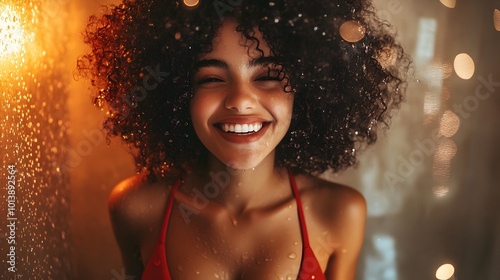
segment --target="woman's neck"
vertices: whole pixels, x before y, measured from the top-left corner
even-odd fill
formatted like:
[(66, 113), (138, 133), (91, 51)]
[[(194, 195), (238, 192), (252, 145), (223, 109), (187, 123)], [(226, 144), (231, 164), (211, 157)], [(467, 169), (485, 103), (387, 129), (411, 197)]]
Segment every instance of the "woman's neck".
[(201, 172), (196, 172), (198, 180), (194, 187), (204, 194), (211, 202), (216, 203), (225, 208), (234, 215), (237, 216), (243, 213), (248, 209), (261, 206), (270, 193), (279, 190), (284, 184), (288, 185), (288, 179), (286, 170), (275, 167), (274, 160), (274, 153), (271, 153), (256, 167), (246, 170), (236, 170), (227, 166), (211, 155), (208, 161), (207, 168)]

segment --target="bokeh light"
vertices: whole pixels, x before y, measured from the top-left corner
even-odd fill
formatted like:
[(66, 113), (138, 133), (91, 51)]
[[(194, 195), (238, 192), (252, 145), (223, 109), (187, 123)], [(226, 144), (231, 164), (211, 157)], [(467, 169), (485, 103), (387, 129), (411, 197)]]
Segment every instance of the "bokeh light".
[(451, 137), (456, 134), (460, 126), (460, 121), (457, 115), (451, 111), (450, 112), (449, 110), (444, 112), (440, 122), (439, 133), (444, 136), (447, 137)]
[(456, 155), (457, 149), (455, 142), (450, 139), (447, 139), (442, 142), (438, 144), (435, 154), (435, 158), (437, 162), (444, 162), (449, 161)]
[(439, 112), (441, 104), (441, 97), (439, 93), (433, 92), (426, 92), (424, 96), (424, 114), (427, 115), (435, 115)]
[(445, 6), (449, 8), (455, 8), (456, 4), (456, 0), (440, 0), (441, 3)]
[(456, 56), (454, 62), (454, 69), (458, 76), (463, 79), (466, 80), (470, 79), (474, 74), (475, 70), (475, 65), (473, 60), (469, 55), (465, 53), (461, 53)]
[(450, 264), (443, 264), (437, 269), (436, 274), (436, 278), (440, 280), (447, 280), (451, 278), (454, 274), (455, 270), (454, 266)]
[(495, 9), (494, 12), (494, 17), (493, 15), (494, 22), (494, 26), (497, 31), (500, 31), (500, 11), (497, 9)]
[(185, 6), (190, 7), (194, 7), (198, 5), (200, 1), (198, 0), (184, 0), (183, 2)]
[(442, 197), (446, 196), (449, 192), (449, 187), (444, 185), (438, 185), (433, 187), (433, 193), (438, 197)]
[(348, 42), (353, 43), (360, 41), (365, 35), (365, 29), (363, 25), (359, 22), (354, 20), (350, 20), (352, 21), (347, 21), (342, 24), (340, 28), (340, 34), (343, 39)]
[(0, 6), (0, 62), (7, 60), (12, 56), (20, 53), (22, 49), (24, 43), (25, 31), (22, 26), (21, 21), (21, 14), (17, 11), (11, 6), (6, 5), (4, 6)]
[[(0, 156), (4, 169), (7, 165), (15, 167), (16, 173), (15, 203), (8, 206), (17, 221), (15, 234), (16, 242), (14, 249), (16, 261), (15, 272), (10, 279), (75, 279), (70, 276), (71, 262), (69, 224), (69, 199), (68, 174), (60, 169), (66, 160), (68, 155), (62, 146), (68, 143), (66, 102), (68, 95), (65, 88), (68, 70), (65, 65), (67, 40), (64, 32), (68, 22), (63, 4), (44, 6), (45, 2), (36, 0), (2, 0), (0, 7), (0, 88), (2, 89), (0, 101)], [(7, 214), (7, 188), (0, 188), (0, 212)], [(5, 230), (7, 219), (0, 219), (0, 228)], [(6, 176), (1, 176), (2, 185), (7, 186)], [(0, 246), (0, 251), (4, 256), (4, 250), (5, 246)]]

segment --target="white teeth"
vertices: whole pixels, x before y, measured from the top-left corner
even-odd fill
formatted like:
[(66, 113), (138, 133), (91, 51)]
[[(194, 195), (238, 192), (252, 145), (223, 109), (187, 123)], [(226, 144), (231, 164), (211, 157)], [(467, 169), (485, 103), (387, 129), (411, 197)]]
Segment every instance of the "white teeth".
[(251, 124), (221, 124), (221, 127), (224, 132), (229, 132), (243, 134), (254, 132), (257, 132), (262, 128), (263, 124), (261, 123), (253, 123)]

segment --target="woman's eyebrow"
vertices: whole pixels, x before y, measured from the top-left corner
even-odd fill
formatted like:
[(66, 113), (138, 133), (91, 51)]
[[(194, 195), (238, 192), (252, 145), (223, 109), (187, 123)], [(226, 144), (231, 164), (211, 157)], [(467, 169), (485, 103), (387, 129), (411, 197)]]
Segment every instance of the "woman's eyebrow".
[(227, 70), (229, 69), (229, 67), (227, 63), (223, 61), (216, 59), (204, 59), (197, 61), (194, 68), (195, 71), (199, 70), (200, 68), (209, 67), (223, 68)]

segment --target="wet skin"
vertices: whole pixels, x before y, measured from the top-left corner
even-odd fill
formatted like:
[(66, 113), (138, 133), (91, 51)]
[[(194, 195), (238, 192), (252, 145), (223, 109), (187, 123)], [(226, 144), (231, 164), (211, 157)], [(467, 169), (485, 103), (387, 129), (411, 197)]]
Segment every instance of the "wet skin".
[[(234, 22), (226, 21), (214, 42), (214, 51), (201, 58), (194, 78), (195, 92), (191, 105), (193, 125), (199, 138), (211, 153), (207, 170), (187, 173), (176, 196), (167, 234), (166, 249), (169, 269), (172, 279), (296, 279), (300, 267), (302, 248), (301, 235), (296, 205), (286, 171), (275, 167), (274, 150), (289, 128), (293, 107), (293, 95), (283, 92), (283, 82), (268, 76), (276, 72), (268, 48), (258, 33), (265, 59), (259, 59), (260, 53), (236, 31)], [(308, 176), (297, 176), (296, 180), (302, 200), (311, 246), (328, 279), (353, 279), (358, 255), (362, 243), (367, 206), (362, 196), (351, 188)], [(149, 185), (143, 176), (139, 175), (128, 179), (116, 186), (110, 196), (109, 205), (113, 227), (128, 275), (140, 276), (157, 243), (169, 193), (167, 186), (175, 182), (175, 178)], [(204, 186), (211, 182), (210, 172), (217, 174), (227, 174), (229, 178), (207, 202), (202, 204), (193, 197), (194, 189), (204, 193)], [(196, 209), (196, 213), (188, 211), (189, 207)]]

